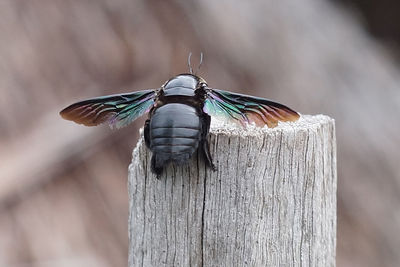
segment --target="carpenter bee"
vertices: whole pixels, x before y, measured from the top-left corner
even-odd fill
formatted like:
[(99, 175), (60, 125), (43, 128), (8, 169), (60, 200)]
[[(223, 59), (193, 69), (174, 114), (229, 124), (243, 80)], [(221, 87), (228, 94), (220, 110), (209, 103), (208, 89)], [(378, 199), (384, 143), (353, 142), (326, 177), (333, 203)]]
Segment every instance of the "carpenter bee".
[(189, 62), (190, 73), (179, 74), (165, 82), (160, 88), (99, 97), (86, 100), (72, 104), (61, 111), (60, 115), (65, 119), (88, 126), (94, 126), (107, 122), (111, 128), (122, 128), (144, 114), (149, 112), (149, 116), (145, 123), (144, 130), (145, 145), (152, 151), (151, 169), (158, 177), (169, 162), (180, 164), (186, 163), (198, 148), (204, 156), (206, 164), (214, 170), (216, 169), (209, 150), (208, 139), (211, 117), (218, 117), (242, 124), (253, 123), (259, 126), (275, 127), (279, 121), (296, 121), (300, 114), (286, 106), (263, 98), (234, 93), (226, 91), (210, 88), (204, 79), (194, 74), (190, 65), (190, 55)]

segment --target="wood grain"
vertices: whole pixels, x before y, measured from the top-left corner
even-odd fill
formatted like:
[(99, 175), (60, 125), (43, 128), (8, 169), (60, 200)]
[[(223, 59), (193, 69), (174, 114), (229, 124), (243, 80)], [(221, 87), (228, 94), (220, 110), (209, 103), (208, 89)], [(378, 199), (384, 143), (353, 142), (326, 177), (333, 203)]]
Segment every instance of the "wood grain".
[(141, 138), (133, 153), (133, 160), (129, 170), (130, 217), (129, 226), (130, 247), (129, 252), (129, 266), (335, 266), (336, 238), (336, 145), (334, 121), (327, 116), (304, 116), (296, 123), (281, 123), (274, 129), (250, 127), (245, 129), (232, 125), (213, 123), (210, 134), (211, 152), (219, 171), (214, 172), (206, 168), (203, 160), (196, 155), (187, 166), (169, 166), (159, 181), (150, 171), (150, 153)]

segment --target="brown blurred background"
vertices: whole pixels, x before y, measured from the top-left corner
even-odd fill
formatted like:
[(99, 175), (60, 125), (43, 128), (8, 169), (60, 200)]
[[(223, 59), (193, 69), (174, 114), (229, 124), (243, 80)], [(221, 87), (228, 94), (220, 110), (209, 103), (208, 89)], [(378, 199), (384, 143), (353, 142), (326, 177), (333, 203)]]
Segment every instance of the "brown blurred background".
[(205, 55), (201, 75), (213, 87), (275, 99), (305, 114), (325, 113), (336, 119), (338, 146), (338, 231), (337, 266), (400, 266), (400, 184), (399, 163), (400, 139), (399, 135), (400, 95), (399, 45), (400, 41), (400, 3), (394, 0), (376, 1), (338, 0), (222, 1), (86, 0), (79, 1), (61, 0), (2, 0), (0, 4), (0, 266), (21, 267), (73, 266), (78, 267), (127, 266), (127, 241), (128, 197), (126, 188), (127, 170), (143, 119), (119, 131), (111, 131), (107, 127), (87, 128), (62, 120), (58, 115), (59, 110), (68, 104), (87, 97), (158, 87), (173, 75), (187, 71), (186, 60), (191, 50), (195, 58), (202, 51)]

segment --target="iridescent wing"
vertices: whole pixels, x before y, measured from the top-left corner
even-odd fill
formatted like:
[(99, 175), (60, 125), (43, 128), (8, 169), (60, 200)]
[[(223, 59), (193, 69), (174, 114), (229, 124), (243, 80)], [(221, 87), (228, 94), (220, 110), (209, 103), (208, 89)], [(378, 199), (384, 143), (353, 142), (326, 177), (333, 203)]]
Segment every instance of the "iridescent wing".
[(106, 96), (99, 97), (78, 102), (71, 105), (61, 111), (60, 114), (64, 119), (74, 121), (74, 122), (88, 126), (95, 126), (107, 122), (111, 128), (120, 128), (127, 125), (142, 115), (149, 111), (155, 102), (156, 90), (144, 90), (131, 93)]
[(246, 123), (250, 123), (254, 122), (256, 125), (261, 127), (265, 125), (271, 128), (276, 127), (279, 121), (295, 121), (299, 118), (299, 114), (295, 111), (286, 106), (263, 98), (251, 96), (215, 89), (206, 89), (206, 98), (203, 111), (212, 116), (218, 117), (222, 119), (228, 119), (235, 122), (238, 122), (243, 125)]

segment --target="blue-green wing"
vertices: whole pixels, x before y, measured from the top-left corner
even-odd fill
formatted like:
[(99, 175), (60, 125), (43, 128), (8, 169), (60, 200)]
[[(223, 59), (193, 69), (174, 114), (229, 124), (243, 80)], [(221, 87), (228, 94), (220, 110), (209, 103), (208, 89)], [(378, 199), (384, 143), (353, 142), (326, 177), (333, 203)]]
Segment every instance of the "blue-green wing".
[(264, 98), (257, 97), (234, 93), (216, 89), (207, 89), (206, 99), (204, 105), (204, 111), (211, 116), (218, 117), (222, 119), (228, 119), (235, 122), (239, 122), (241, 124), (252, 123), (252, 122), (261, 127), (265, 125), (272, 128), (276, 126), (279, 121), (295, 121), (299, 118), (299, 114), (295, 111), (286, 106), (283, 105)]
[(60, 114), (64, 119), (73, 121), (79, 124), (82, 124), (86, 126), (95, 126), (107, 122), (111, 128), (122, 128), (150, 110), (153, 106), (155, 102), (156, 90), (144, 90), (131, 93), (105, 96), (90, 99), (75, 103), (62, 110)]

